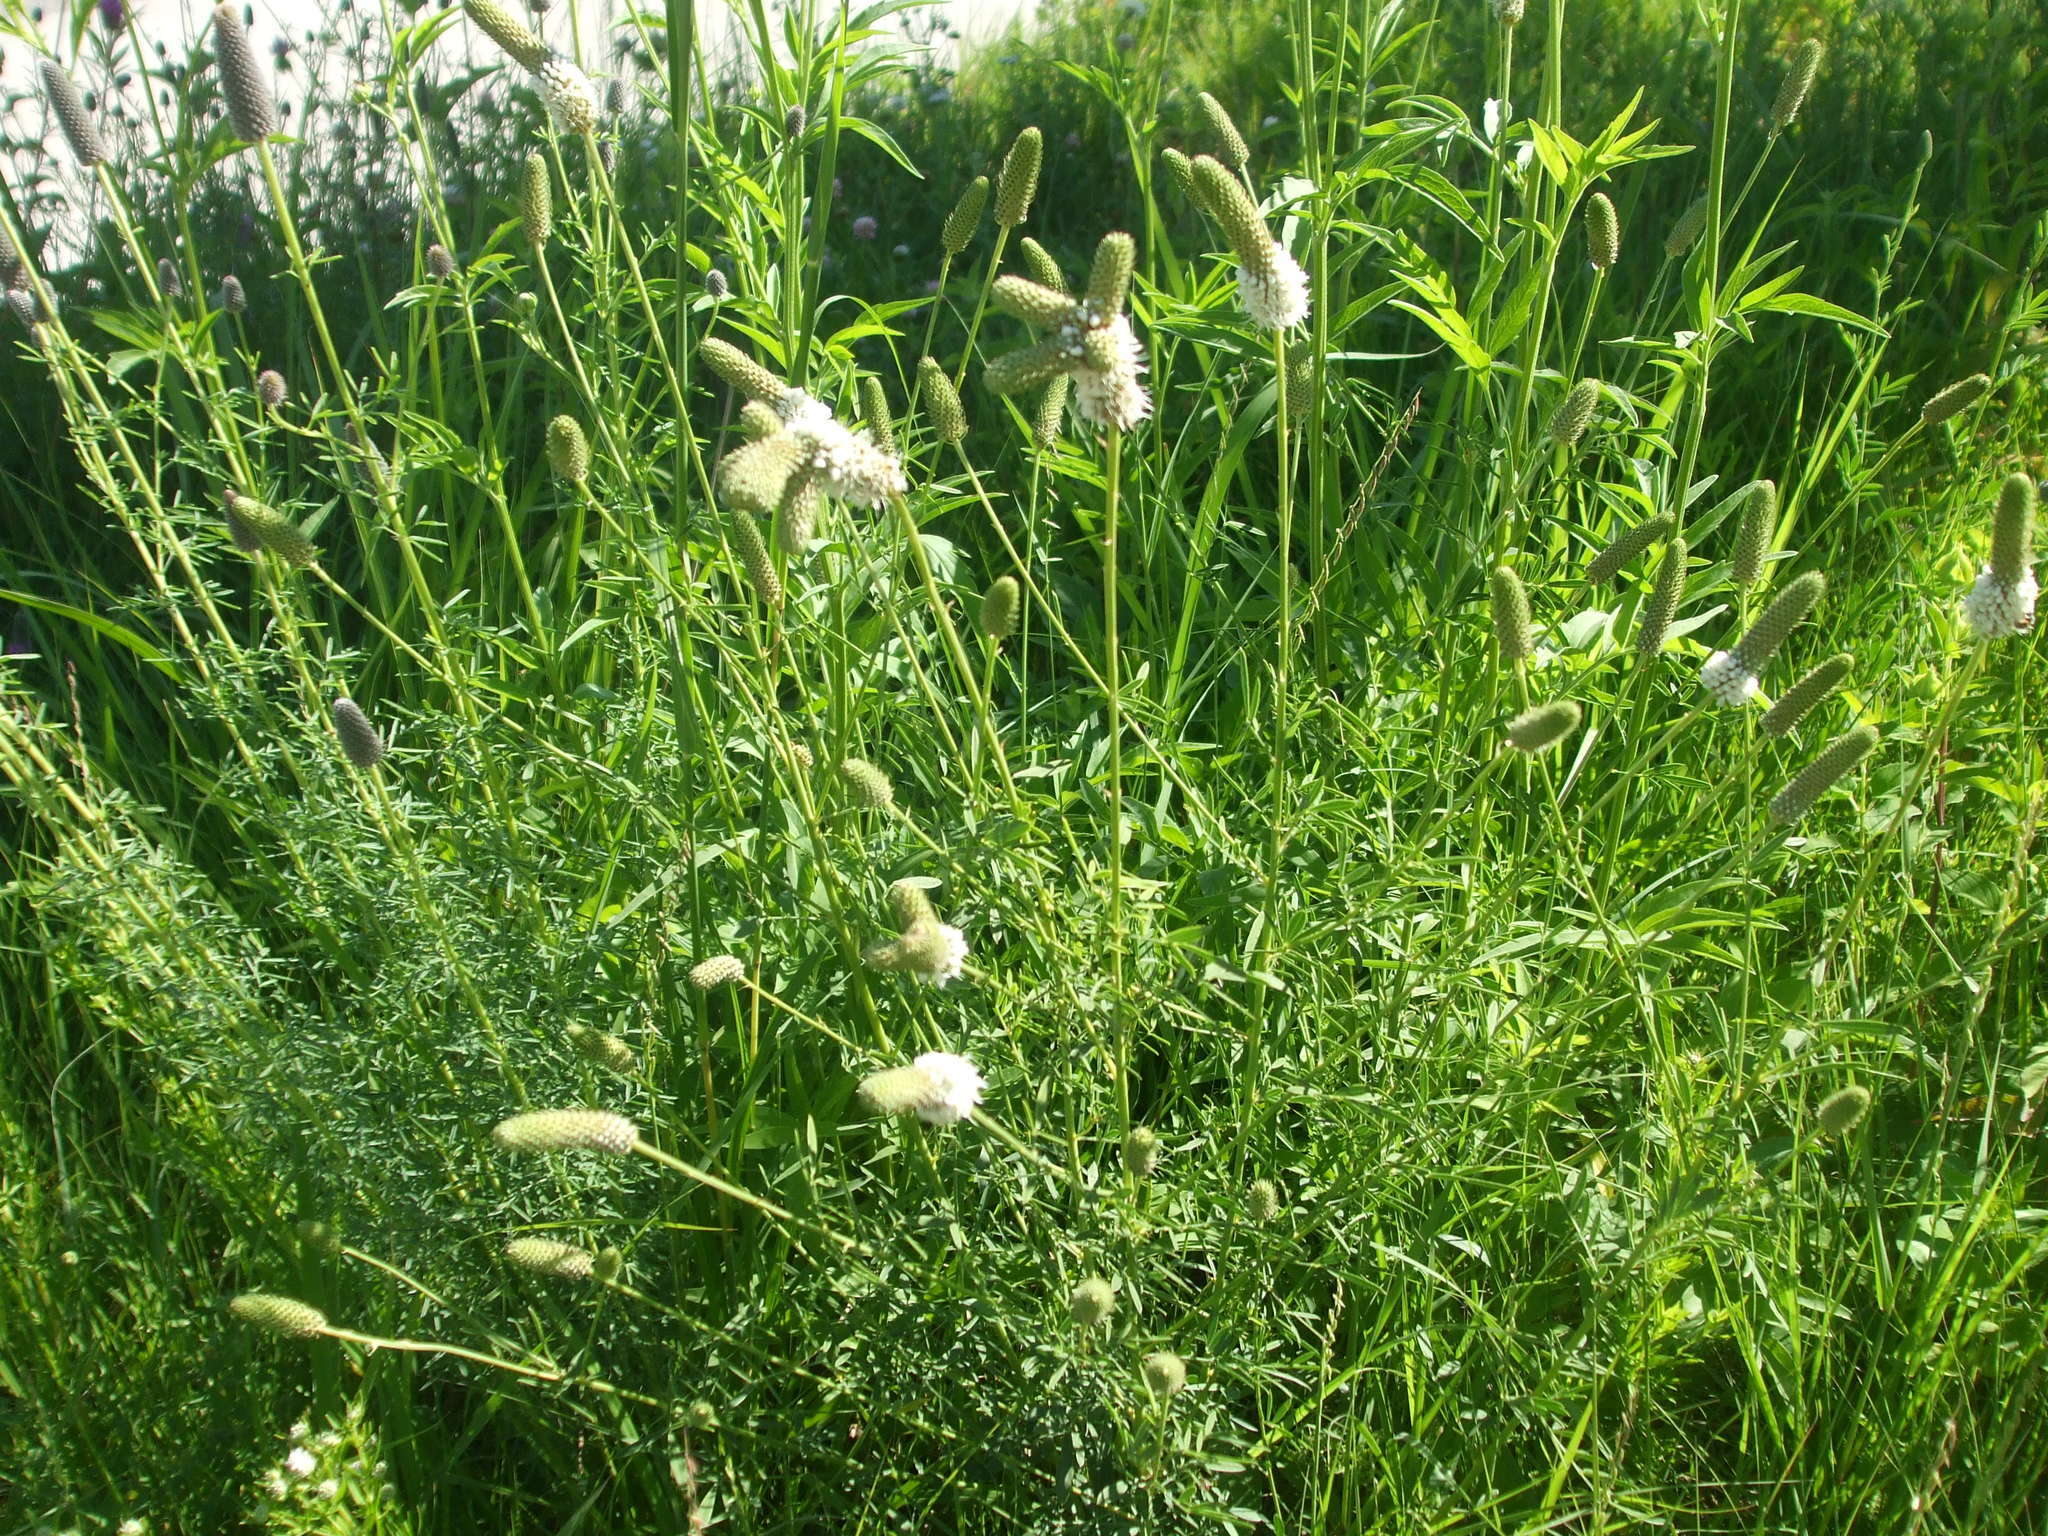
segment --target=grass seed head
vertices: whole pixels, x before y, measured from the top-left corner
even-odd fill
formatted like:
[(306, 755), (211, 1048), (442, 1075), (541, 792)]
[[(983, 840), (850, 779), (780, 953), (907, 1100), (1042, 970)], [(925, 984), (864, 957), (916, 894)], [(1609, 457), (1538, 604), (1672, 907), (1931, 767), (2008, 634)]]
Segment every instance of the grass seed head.
[(893, 806), (895, 802), (892, 783), (887, 775), (871, 762), (859, 757), (849, 757), (842, 760), (839, 766), (841, 775), (846, 779), (857, 801), (870, 809), (881, 810)]
[(579, 423), (570, 415), (560, 414), (550, 420), (546, 433), (546, 456), (553, 474), (559, 479), (580, 484), (588, 478), (591, 459), (589, 444)]
[(259, 403), (266, 412), (278, 411), (288, 399), (288, 385), (282, 374), (275, 369), (260, 372), (257, 382), (257, 392)]
[(746, 973), (745, 965), (739, 958), (731, 955), (715, 955), (698, 962), (689, 973), (689, 980), (692, 987), (699, 991), (709, 991), (741, 981)]
[(1508, 725), (1505, 732), (1509, 744), (1517, 750), (1531, 755), (1555, 747), (1578, 726), (1582, 717), (1582, 708), (1576, 701), (1562, 700), (1538, 705), (1516, 716)]
[(1006, 155), (997, 180), (995, 203), (995, 221), (999, 227), (1007, 229), (1022, 223), (1027, 216), (1037, 190), (1043, 158), (1043, 134), (1037, 126), (1030, 126), (1022, 130)]
[(1015, 576), (1004, 575), (992, 582), (982, 595), (976, 621), (978, 632), (988, 640), (999, 645), (1016, 631), (1021, 601), (1021, 588)]
[(1068, 1306), (1070, 1318), (1077, 1327), (1084, 1330), (1096, 1328), (1108, 1320), (1113, 1314), (1115, 1305), (1115, 1292), (1109, 1281), (1101, 1277), (1090, 1277), (1079, 1282), (1070, 1294)]
[(1574, 385), (1557, 407), (1548, 424), (1546, 434), (1554, 444), (1569, 449), (1577, 445), (1593, 419), (1601, 393), (1601, 383), (1594, 379), (1583, 379)]
[(921, 359), (919, 365), (919, 384), (927, 404), (927, 410), (938, 442), (947, 445), (957, 444), (967, 435), (968, 426), (960, 397), (946, 373), (936, 360), (928, 356)]
[(1141, 1125), (1130, 1130), (1123, 1143), (1123, 1157), (1126, 1168), (1134, 1178), (1141, 1180), (1149, 1178), (1157, 1167), (1161, 1154), (1161, 1143), (1157, 1132)]
[(492, 1139), (501, 1150), (517, 1153), (542, 1153), (571, 1150), (588, 1150), (618, 1157), (631, 1151), (638, 1138), (637, 1126), (625, 1116), (602, 1110), (561, 1109), (525, 1112), (500, 1121), (493, 1131)]
[(45, 57), (39, 61), (38, 69), (45, 97), (73, 154), (83, 166), (92, 167), (104, 162), (105, 150), (95, 123), (73, 78), (54, 58)]
[(1141, 1365), (1142, 1378), (1152, 1395), (1161, 1399), (1169, 1399), (1179, 1394), (1186, 1387), (1186, 1366), (1181, 1357), (1170, 1351), (1161, 1350), (1146, 1354)]
[(1811, 711), (1829, 698), (1845, 684), (1853, 667), (1853, 656), (1846, 651), (1829, 658), (1810, 670), (1780, 697), (1765, 714), (1761, 723), (1766, 735), (1785, 736)]
[(1746, 589), (1761, 580), (1771, 539), (1776, 530), (1777, 498), (1775, 483), (1767, 479), (1758, 479), (1741, 488), (1744, 495), (1731, 567), (1731, 580), (1736, 586)]
[(1878, 744), (1878, 731), (1867, 725), (1860, 725), (1832, 739), (1770, 802), (1769, 810), (1773, 819), (1781, 825), (1789, 825), (1802, 819), (1819, 799), (1862, 761)]
[(331, 707), (333, 726), (345, 758), (357, 769), (367, 771), (383, 759), (389, 750), (381, 735), (362, 709), (351, 698), (341, 697), (336, 699)]
[(1654, 545), (1670, 537), (1675, 528), (1675, 518), (1670, 514), (1659, 514), (1618, 535), (1595, 558), (1586, 569), (1585, 578), (1589, 585), (1598, 585), (1611, 579), (1639, 555)]
[(1932, 426), (1948, 420), (1972, 406), (1989, 391), (1992, 382), (1987, 374), (1979, 373), (1952, 383), (1928, 399), (1922, 407), (1921, 418), (1923, 426)]
[(526, 157), (522, 171), (520, 209), (522, 230), (530, 246), (539, 251), (546, 247), (552, 232), (552, 185), (546, 158), (540, 152), (533, 152)]
[(1205, 91), (1198, 95), (1198, 104), (1211, 146), (1217, 158), (1228, 164), (1233, 170), (1242, 171), (1249, 159), (1249, 147), (1229, 113), (1215, 96)]
[(1635, 644), (1638, 655), (1646, 658), (1655, 657), (1662, 649), (1682, 599), (1689, 551), (1688, 542), (1681, 537), (1672, 537), (1668, 543), (1649, 598), (1639, 612)]
[(990, 179), (984, 175), (975, 177), (963, 192), (942, 226), (941, 247), (947, 258), (959, 257), (978, 232), (991, 195)]
[(1794, 52), (1774, 103), (1771, 114), (1771, 132), (1778, 135), (1796, 119), (1814, 83), (1824, 55), (1823, 45), (1816, 39), (1806, 39)]
[(1860, 1084), (1852, 1084), (1836, 1091), (1823, 1101), (1818, 1108), (1816, 1118), (1823, 1134), (1832, 1137), (1842, 1137), (1860, 1125), (1871, 1107), (1872, 1095), (1868, 1088)]
[(223, 2), (213, 12), (214, 45), (223, 96), (227, 103), (230, 119), (238, 138), (253, 145), (267, 139), (278, 132), (276, 106), (249, 39), (238, 8)]
[(528, 70), (537, 71), (548, 57), (548, 50), (539, 37), (507, 7), (494, 0), (464, 0), (464, 9), (471, 21), (519, 65)]
[(330, 1324), (324, 1314), (314, 1307), (294, 1299), (262, 1293), (244, 1293), (233, 1298), (228, 1305), (233, 1316), (260, 1328), (292, 1338), (310, 1338), (329, 1332)]
[(583, 1058), (599, 1068), (625, 1076), (637, 1070), (638, 1060), (631, 1047), (618, 1036), (578, 1024), (571, 1024), (566, 1032), (571, 1044)]
[(1497, 565), (1490, 575), (1490, 592), (1494, 634), (1502, 663), (1509, 667), (1529, 661), (1534, 652), (1535, 632), (1527, 590), (1519, 575), (1506, 565)]
[(1587, 201), (1584, 218), (1588, 253), (1591, 264), (1603, 273), (1616, 264), (1620, 253), (1620, 232), (1617, 212), (1605, 193), (1595, 191)]
[(754, 515), (742, 509), (734, 517), (732, 523), (732, 540), (746, 578), (764, 606), (771, 611), (780, 611), (784, 596), (783, 586)]
[(594, 1255), (574, 1245), (537, 1237), (523, 1237), (510, 1240), (505, 1247), (506, 1258), (519, 1268), (550, 1278), (578, 1281), (590, 1279), (595, 1265)]

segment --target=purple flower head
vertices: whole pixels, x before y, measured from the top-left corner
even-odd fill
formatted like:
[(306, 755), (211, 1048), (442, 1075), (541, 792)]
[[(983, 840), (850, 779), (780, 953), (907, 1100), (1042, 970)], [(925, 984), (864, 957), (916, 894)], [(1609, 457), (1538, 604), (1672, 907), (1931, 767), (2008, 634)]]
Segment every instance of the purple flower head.
[(127, 25), (128, 15), (124, 0), (99, 0), (97, 8), (102, 24), (109, 33), (118, 34)]
[(878, 233), (878, 222), (873, 216), (863, 215), (854, 220), (852, 224), (852, 233), (854, 238), (865, 241), (873, 241)]

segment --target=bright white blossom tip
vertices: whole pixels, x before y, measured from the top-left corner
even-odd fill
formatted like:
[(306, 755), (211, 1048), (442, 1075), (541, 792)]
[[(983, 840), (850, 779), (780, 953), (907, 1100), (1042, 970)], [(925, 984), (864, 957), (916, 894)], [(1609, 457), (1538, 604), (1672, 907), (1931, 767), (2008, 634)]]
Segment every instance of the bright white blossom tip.
[(312, 1452), (303, 1446), (298, 1446), (293, 1448), (287, 1456), (285, 1465), (289, 1472), (295, 1476), (302, 1477), (308, 1476), (316, 1470), (317, 1462)]
[(1266, 269), (1261, 271), (1240, 266), (1237, 272), (1240, 302), (1246, 314), (1258, 325), (1268, 330), (1285, 331), (1303, 322), (1308, 316), (1310, 304), (1307, 276), (1299, 264), (1284, 247), (1275, 242), (1272, 246)]
[(1100, 371), (1083, 366), (1073, 368), (1073, 401), (1077, 415), (1086, 423), (1128, 432), (1152, 413), (1151, 397), (1139, 381), (1147, 366), (1143, 350), (1126, 316), (1119, 314), (1105, 328), (1110, 336), (1112, 359), (1109, 367)]
[(792, 387), (786, 389), (779, 399), (774, 402), (773, 408), (785, 425), (795, 426), (800, 423), (814, 424), (833, 421), (831, 409), (802, 389)]
[(1705, 664), (1700, 673), (1701, 682), (1718, 704), (1730, 707), (1742, 705), (1758, 692), (1758, 680), (1735, 654), (1727, 651), (1716, 651)]
[(805, 462), (825, 494), (862, 508), (875, 508), (907, 490), (907, 480), (899, 460), (875, 444), (864, 429), (850, 430), (826, 413), (820, 419), (808, 416), (791, 424), (790, 431), (804, 448)]
[(928, 1052), (916, 1058), (913, 1065), (931, 1081), (932, 1095), (914, 1109), (918, 1117), (930, 1125), (949, 1125), (968, 1119), (980, 1101), (984, 1084), (982, 1076), (969, 1060), (959, 1055), (946, 1052)]
[(937, 923), (936, 928), (936, 941), (929, 946), (931, 956), (937, 963), (930, 968), (915, 973), (921, 981), (939, 988), (962, 975), (968, 952), (968, 945), (961, 930), (949, 924)]
[(2032, 627), (2039, 591), (2038, 581), (2031, 570), (2026, 570), (2017, 584), (2002, 581), (1988, 565), (1981, 573), (1962, 603), (1964, 619), (1977, 640), (1988, 641), (2023, 633)]
[(535, 72), (551, 119), (560, 131), (571, 134), (581, 134), (594, 128), (599, 116), (599, 100), (593, 84), (579, 67), (567, 59), (556, 57), (545, 61)]

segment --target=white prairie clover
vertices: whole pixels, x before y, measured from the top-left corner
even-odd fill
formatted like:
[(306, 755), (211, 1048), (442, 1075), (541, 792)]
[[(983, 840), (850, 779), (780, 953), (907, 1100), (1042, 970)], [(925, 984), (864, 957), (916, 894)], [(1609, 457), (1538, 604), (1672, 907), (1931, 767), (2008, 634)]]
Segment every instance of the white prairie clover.
[(910, 1066), (873, 1073), (860, 1084), (859, 1097), (874, 1111), (884, 1114), (914, 1113), (925, 1123), (937, 1126), (954, 1124), (971, 1118), (981, 1099), (985, 1080), (967, 1058), (950, 1052), (928, 1052), (918, 1056)]
[(2030, 476), (2016, 472), (2003, 483), (1995, 516), (1991, 557), (1963, 602), (1963, 616), (1977, 639), (1987, 642), (2027, 631), (2033, 623), (2039, 588), (2032, 566), (2036, 492)]
[(1793, 629), (1815, 605), (1827, 587), (1823, 574), (1809, 571), (1789, 582), (1732, 649), (1714, 652), (1702, 668), (1700, 681), (1717, 703), (1731, 707), (1743, 704), (1757, 692), (1759, 675)]
[(1216, 159), (1205, 155), (1194, 158), (1191, 168), (1202, 206), (1221, 224), (1240, 263), (1237, 274), (1241, 306), (1254, 323), (1267, 330), (1284, 331), (1304, 321), (1310, 309), (1307, 276), (1291, 254), (1272, 237), (1244, 185)]
[(1020, 276), (999, 277), (990, 294), (997, 306), (1047, 333), (1042, 340), (992, 360), (985, 371), (985, 381), (995, 394), (1012, 394), (1036, 389), (1063, 375), (1072, 378), (1075, 413), (1093, 425), (1128, 432), (1151, 413), (1151, 399), (1139, 380), (1146, 366), (1142, 348), (1122, 311), (1135, 258), (1134, 243), (1126, 233), (1104, 235), (1096, 251), (1086, 295), (1078, 300)]

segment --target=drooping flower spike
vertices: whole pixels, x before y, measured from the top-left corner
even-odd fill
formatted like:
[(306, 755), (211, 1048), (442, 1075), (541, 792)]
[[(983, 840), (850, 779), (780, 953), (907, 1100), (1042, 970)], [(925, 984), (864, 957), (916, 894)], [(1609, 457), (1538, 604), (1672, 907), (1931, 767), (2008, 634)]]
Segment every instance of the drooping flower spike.
[(990, 295), (998, 307), (1046, 333), (1042, 340), (992, 360), (985, 372), (985, 381), (996, 394), (1011, 394), (1037, 389), (1064, 375), (1072, 379), (1075, 411), (1087, 423), (1128, 432), (1151, 413), (1151, 399), (1140, 380), (1146, 366), (1143, 351), (1123, 311), (1135, 257), (1135, 246), (1126, 233), (1104, 235), (1096, 251), (1086, 295), (1077, 299), (1020, 276), (999, 277)]

